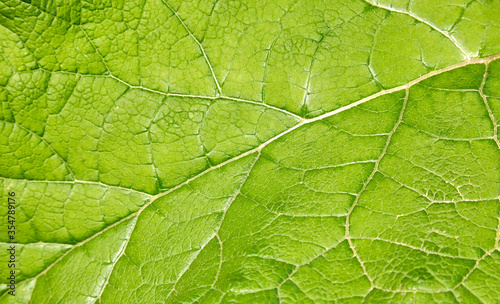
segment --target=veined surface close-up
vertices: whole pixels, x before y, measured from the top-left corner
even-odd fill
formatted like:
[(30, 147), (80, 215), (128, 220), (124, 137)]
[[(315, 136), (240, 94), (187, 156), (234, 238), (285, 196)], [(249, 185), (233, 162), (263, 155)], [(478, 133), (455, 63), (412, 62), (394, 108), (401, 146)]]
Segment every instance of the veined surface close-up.
[(2, 187), (0, 206), (0, 303), (62, 304), (67, 303), (130, 304), (187, 303), (500, 303), (500, 142), (498, 128), (500, 117), (500, 0), (133, 0), (0, 0), (0, 183)]

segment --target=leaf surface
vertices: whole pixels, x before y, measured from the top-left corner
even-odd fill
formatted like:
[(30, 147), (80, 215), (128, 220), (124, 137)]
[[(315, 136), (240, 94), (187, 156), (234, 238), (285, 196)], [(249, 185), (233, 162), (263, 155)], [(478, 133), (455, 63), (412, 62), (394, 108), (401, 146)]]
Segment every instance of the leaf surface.
[[(0, 182), (3, 189), (0, 214), (7, 219), (9, 192), (16, 192), (17, 296), (8, 296), (8, 268), (2, 267), (0, 279), (0, 303), (497, 303), (500, 298), (500, 141), (498, 130), (500, 111), (500, 1), (374, 1), (196, 1), (161, 0), (68, 2), (4, 0), (0, 2)], [(7, 233), (0, 234), (1, 252), (10, 246)], [(2, 253), (1, 264), (7, 265), (9, 257)], [(8, 222), (2, 221), (0, 227), (7, 232)]]

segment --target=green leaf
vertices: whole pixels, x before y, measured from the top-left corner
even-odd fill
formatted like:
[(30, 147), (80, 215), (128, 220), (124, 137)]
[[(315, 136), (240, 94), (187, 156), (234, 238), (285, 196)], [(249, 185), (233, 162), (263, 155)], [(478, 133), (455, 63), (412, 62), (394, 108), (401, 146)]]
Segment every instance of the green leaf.
[[(0, 0), (0, 183), (2, 187), (0, 206), (0, 303), (493, 303), (500, 300), (500, 140), (498, 130), (500, 110), (500, 1), (419, 0), (251, 1), (148, 0), (128, 1), (38, 1)], [(16, 268), (10, 268), (8, 208), (11, 197), (15, 198)], [(10, 295), (10, 270), (16, 270), (16, 296)]]

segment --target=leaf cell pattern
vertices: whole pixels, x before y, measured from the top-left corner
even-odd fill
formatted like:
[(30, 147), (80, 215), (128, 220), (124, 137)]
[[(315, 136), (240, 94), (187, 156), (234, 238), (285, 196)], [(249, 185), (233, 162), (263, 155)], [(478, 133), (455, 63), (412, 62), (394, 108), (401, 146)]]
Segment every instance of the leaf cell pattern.
[[(2, 216), (6, 217), (8, 192), (15, 191), (17, 201), (18, 282), (16, 298), (8, 296), (7, 268), (0, 270), (0, 303), (498, 303), (500, 296), (500, 140), (498, 132), (500, 108), (500, 1), (416, 0), (257, 1), (189, 0), (80, 1), (4, 0), (0, 2), (0, 116)], [(1, 234), (0, 251), (9, 247), (7, 234)], [(1, 254), (2, 266), (9, 258)]]

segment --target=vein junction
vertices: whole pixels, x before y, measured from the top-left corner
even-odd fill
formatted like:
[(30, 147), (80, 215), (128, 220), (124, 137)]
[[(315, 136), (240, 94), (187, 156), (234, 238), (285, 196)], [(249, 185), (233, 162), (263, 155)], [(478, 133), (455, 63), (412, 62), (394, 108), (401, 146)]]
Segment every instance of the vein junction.
[[(386, 136), (386, 142), (381, 153), (377, 159), (358, 162), (349, 162), (348, 166), (359, 164), (374, 164), (373, 169), (359, 192), (345, 194), (354, 196), (354, 200), (345, 216), (345, 234), (335, 245), (344, 240), (348, 242), (349, 247), (354, 256), (361, 266), (364, 274), (370, 282), (370, 290), (379, 289), (394, 292), (415, 292), (407, 290), (389, 290), (376, 285), (376, 279), (371, 276), (367, 267), (357, 251), (356, 242), (364, 240), (381, 241), (407, 247), (413, 250), (421, 250), (426, 252), (424, 248), (392, 240), (376, 237), (352, 237), (350, 233), (351, 216), (362, 194), (366, 189), (371, 180), (375, 178), (376, 174), (380, 174), (417, 193), (428, 200), (429, 204), (421, 209), (413, 212), (398, 215), (399, 218), (426, 211), (429, 205), (445, 203), (454, 204), (461, 201), (482, 201), (476, 199), (472, 200), (466, 199), (455, 185), (455, 188), (461, 197), (459, 199), (441, 200), (432, 197), (427, 193), (423, 193), (419, 190), (408, 186), (379, 169), (380, 162), (384, 156), (388, 155), (388, 149), (390, 141), (397, 129), (401, 125), (407, 102), (409, 89), (415, 85), (431, 77), (462, 67), (472, 64), (487, 64), (492, 61), (498, 59), (500, 55), (479, 59), (471, 59), (453, 66), (429, 73), (404, 85), (390, 89), (381, 91), (371, 96), (367, 97), (348, 105), (314, 118), (300, 118), (298, 123), (254, 148), (209, 168), (164, 192), (154, 195), (136, 191), (149, 197), (149, 199), (141, 208), (75, 245), (43, 271), (36, 276), (27, 280), (36, 279), (45, 274), (55, 265), (77, 248), (81, 247), (111, 229), (131, 219), (137, 220), (144, 211), (156, 201), (190, 184), (198, 179), (231, 163), (257, 153), (254, 164), (261, 157), (263, 149), (271, 143), (276, 142), (281, 138), (304, 126), (319, 122), (354, 108), (378, 97), (401, 91), (405, 91), (404, 103), (399, 114), (399, 118), (391, 131), (387, 133), (377, 134), (373, 137)], [(469, 276), (477, 267), (479, 263), (498, 249), (498, 236), (494, 248), (487, 252), (478, 259), (471, 259), (476, 263), (469, 270), (460, 283), (447, 290), (453, 291), (464, 283)], [(224, 215), (237, 196), (246, 196), (242, 189), (252, 169), (249, 169), (246, 174), (238, 189), (232, 196), (231, 200), (224, 209)], [(97, 182), (73, 180), (75, 181), (25, 181), (42, 183), (93, 184), (105, 187), (113, 187)], [(218, 232), (224, 220), (220, 220), (217, 231), (205, 241), (203, 246), (198, 249), (198, 254), (211, 240), (218, 240), (222, 252), (223, 239)], [(302, 264), (297, 262), (295, 270), (278, 286), (282, 286), (285, 282), (292, 279)], [(284, 216), (296, 216), (269, 209), (266, 210), (276, 215), (275, 219)], [(327, 255), (329, 251), (333, 250), (334, 246), (323, 248), (322, 256)], [(482, 91), (484, 86), (484, 80), (479, 90), (487, 105), (485, 94)], [(447, 257), (451, 256), (434, 252), (427, 252), (432, 255)], [(128, 235), (126, 243), (132, 238), (135, 225)], [(494, 118), (491, 109), (487, 109), (493, 122)], [(125, 191), (135, 191), (120, 187), (114, 187)], [(126, 254), (126, 245), (119, 256)], [(193, 258), (185, 269), (186, 272), (195, 258)], [(174, 283), (176, 284), (183, 275), (182, 273)], [(496, 132), (493, 139), (498, 143)], [(496, 234), (499, 235), (500, 228), (496, 228)], [(240, 99), (234, 99), (243, 102), (247, 102)], [(173, 288), (170, 294), (175, 293)], [(346, 166), (345, 163), (338, 166)], [(156, 92), (160, 95), (165, 93)], [(105, 289), (104, 285), (101, 292)]]

